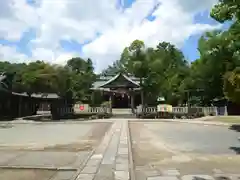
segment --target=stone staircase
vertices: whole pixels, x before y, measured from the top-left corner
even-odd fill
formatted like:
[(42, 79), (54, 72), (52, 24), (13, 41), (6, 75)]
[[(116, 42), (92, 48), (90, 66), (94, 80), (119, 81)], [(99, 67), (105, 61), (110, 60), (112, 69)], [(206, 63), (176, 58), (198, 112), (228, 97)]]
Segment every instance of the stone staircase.
[(112, 111), (113, 118), (134, 118), (136, 117), (135, 114), (132, 113), (132, 109), (131, 108), (127, 108), (121, 109), (123, 108), (119, 109), (121, 108), (113, 108)]

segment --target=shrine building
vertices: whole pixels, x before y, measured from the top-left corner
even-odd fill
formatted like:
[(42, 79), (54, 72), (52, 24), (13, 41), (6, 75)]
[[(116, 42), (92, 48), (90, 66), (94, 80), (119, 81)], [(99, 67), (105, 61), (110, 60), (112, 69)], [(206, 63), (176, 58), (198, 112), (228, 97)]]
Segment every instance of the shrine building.
[(92, 90), (97, 91), (101, 91), (103, 96), (104, 101), (110, 101), (111, 107), (112, 108), (128, 108), (135, 109), (136, 107), (137, 106), (141, 104), (141, 93), (140, 82), (139, 78), (128, 76), (127, 75), (122, 73), (119, 73), (114, 76), (108, 76), (100, 77), (93, 85), (93, 86)]

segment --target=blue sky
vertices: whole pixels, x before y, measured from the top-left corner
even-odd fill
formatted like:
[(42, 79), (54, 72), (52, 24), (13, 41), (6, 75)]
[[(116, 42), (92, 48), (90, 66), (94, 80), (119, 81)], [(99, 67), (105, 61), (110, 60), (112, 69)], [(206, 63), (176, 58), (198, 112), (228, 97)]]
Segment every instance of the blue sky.
[[(62, 3), (50, 3), (46, 0), (40, 0), (45, 3), (38, 4), (33, 0), (11, 0), (17, 2), (13, 8), (8, 2), (1, 2), (0, 7), (0, 11), (5, 12), (10, 17), (0, 13), (0, 19), (9, 20), (7, 24), (9, 27), (0, 29), (0, 57), (4, 60), (14, 61), (15, 58), (19, 61), (42, 59), (54, 63), (63, 63), (68, 58), (72, 56), (79, 56), (92, 58), (98, 71), (105, 68), (109, 64), (118, 59), (123, 48), (131, 43), (132, 40), (137, 39), (143, 40), (147, 46), (155, 46), (158, 42), (167, 41), (179, 47), (190, 62), (198, 58), (197, 46), (199, 37), (206, 31), (219, 27), (218, 23), (209, 17), (209, 11), (216, 0), (204, 0), (200, 2), (196, 0), (196, 6), (190, 7), (189, 3), (183, 3), (179, 0), (170, 0), (167, 2), (163, 0), (151, 0), (147, 1), (131, 0), (116, 0), (116, 2), (105, 0), (97, 2), (93, 0), (85, 0), (74, 3), (70, 3), (66, 0), (58, 0)], [(224, 28), (228, 27), (227, 23)], [(54, 7), (54, 11), (50, 10)]]
[[(184, 45), (181, 49), (183, 52), (185, 56), (189, 61), (193, 61), (199, 58), (199, 53), (197, 49), (198, 47), (198, 41), (202, 34), (198, 34), (198, 35), (191, 36), (187, 39), (185, 40)], [(197, 23), (207, 23), (213, 25), (219, 24), (215, 20), (210, 17), (209, 16), (209, 11), (204, 11), (206, 12), (196, 14), (194, 20)], [(228, 29), (229, 25), (229, 23), (224, 23), (222, 27), (222, 30), (224, 30)]]

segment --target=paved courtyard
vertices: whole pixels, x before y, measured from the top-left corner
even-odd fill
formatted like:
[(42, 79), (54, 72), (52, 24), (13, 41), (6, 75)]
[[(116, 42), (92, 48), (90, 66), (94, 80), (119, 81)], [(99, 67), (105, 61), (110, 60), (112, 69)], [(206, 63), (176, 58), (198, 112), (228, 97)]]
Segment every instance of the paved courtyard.
[(238, 139), (240, 133), (232, 130), (229, 130), (228, 127), (209, 125), (193, 124), (169, 122), (130, 122), (130, 128), (132, 137), (133, 157), (135, 165), (136, 179), (143, 180), (147, 179), (152, 180), (158, 179), (158, 176), (171, 176), (175, 177), (171, 179), (182, 178), (183, 180), (191, 179), (189, 175), (204, 175), (206, 180), (215, 177), (223, 176), (226, 178), (232, 176), (236, 179), (240, 179), (240, 159), (239, 155), (240, 142)]
[(230, 129), (226, 126), (221, 126), (158, 121), (154, 120), (146, 121), (141, 121), (121, 119), (109, 119), (107, 120), (98, 120), (81, 122), (31, 123), (0, 123), (0, 179), (15, 180), (123, 180), (131, 179), (136, 180), (189, 180), (193, 179), (198, 180), (227, 179), (236, 180), (240, 180), (240, 159), (239, 155), (240, 143), (239, 139), (240, 133)]

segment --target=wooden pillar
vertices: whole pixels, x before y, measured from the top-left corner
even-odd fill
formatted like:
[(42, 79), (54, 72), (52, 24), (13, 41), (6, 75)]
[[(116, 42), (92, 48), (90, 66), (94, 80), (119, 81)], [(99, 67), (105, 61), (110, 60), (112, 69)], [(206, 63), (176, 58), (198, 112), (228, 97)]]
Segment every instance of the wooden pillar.
[(94, 106), (95, 105), (94, 100), (94, 95), (95, 95), (94, 91), (92, 91), (91, 96), (91, 107), (93, 105)]
[(144, 94), (142, 88), (141, 90), (141, 102), (142, 108), (142, 112), (145, 112), (144, 97)]
[(21, 117), (22, 115), (22, 96), (19, 96), (18, 109), (18, 117)]
[(111, 92), (109, 98), (109, 102), (110, 108), (109, 106), (110, 110), (110, 113), (112, 113), (112, 104), (113, 96), (112, 98), (113, 94)]

